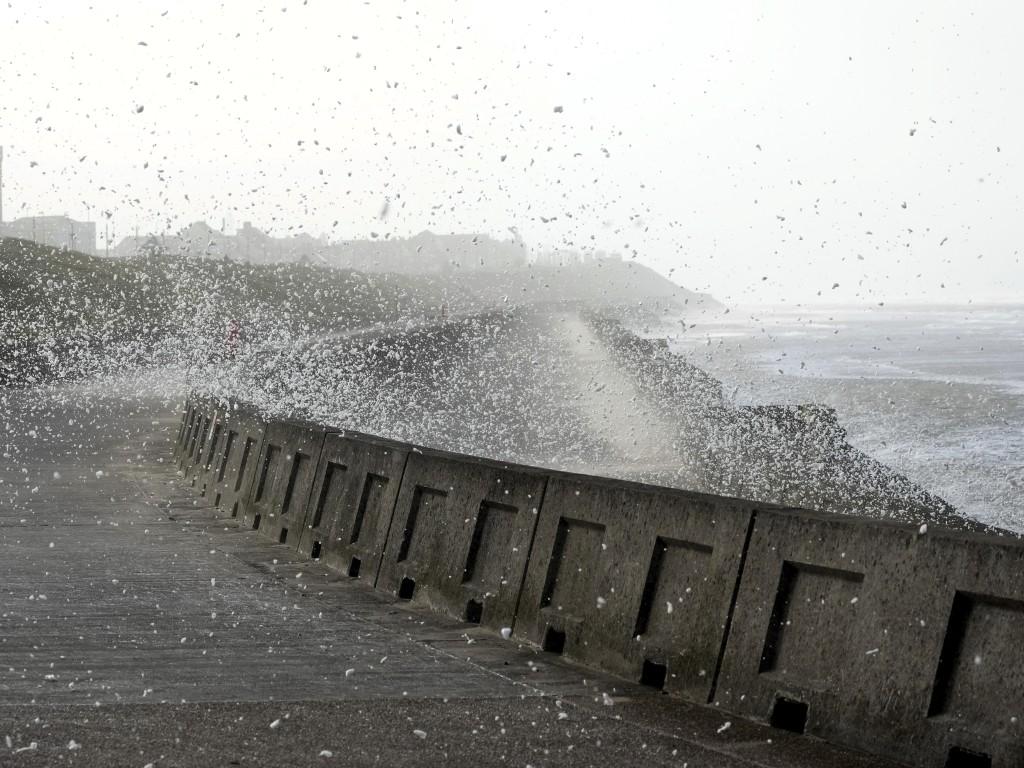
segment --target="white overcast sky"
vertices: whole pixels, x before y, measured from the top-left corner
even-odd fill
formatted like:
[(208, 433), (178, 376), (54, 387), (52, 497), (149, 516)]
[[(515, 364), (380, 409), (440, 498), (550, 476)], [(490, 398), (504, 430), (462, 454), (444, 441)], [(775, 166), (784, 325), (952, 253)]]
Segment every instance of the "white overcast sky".
[(48, 2), (7, 0), (0, 10), (0, 141), (5, 147), (4, 218), (55, 212), (108, 221), (112, 234), (172, 231), (197, 218), (233, 227), (247, 220), (276, 234), (301, 231), (338, 237), (480, 230), (504, 237), (514, 225), (534, 248), (593, 247), (624, 252), (689, 286), (731, 302), (1009, 301), (1024, 296), (1022, 183), (1024, 179), (1024, 5), (1018, 2), (773, 2), (753, 3), (609, 1), (505, 2), (279, 0), (269, 6), (249, 0)]

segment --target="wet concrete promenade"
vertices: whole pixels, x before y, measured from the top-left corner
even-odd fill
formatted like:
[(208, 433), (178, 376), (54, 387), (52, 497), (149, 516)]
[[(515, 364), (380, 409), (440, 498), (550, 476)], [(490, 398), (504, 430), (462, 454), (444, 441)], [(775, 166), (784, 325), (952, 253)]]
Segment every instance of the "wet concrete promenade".
[(0, 393), (0, 766), (188, 766), (369, 765), (591, 766), (636, 765), (706, 767), (774, 766), (878, 767), (882, 762), (670, 698), (655, 691), (591, 671), (482, 629), (418, 611), (239, 528), (220, 517), (176, 475), (171, 456), (182, 394), (171, 388), (163, 396), (138, 381)]

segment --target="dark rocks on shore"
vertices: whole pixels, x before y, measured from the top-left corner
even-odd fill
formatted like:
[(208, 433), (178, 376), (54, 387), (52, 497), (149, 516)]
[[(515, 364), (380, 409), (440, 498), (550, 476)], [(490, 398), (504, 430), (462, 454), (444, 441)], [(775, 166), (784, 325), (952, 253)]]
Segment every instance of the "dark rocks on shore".
[(641, 389), (678, 421), (682, 441), (691, 445), (696, 472), (703, 486), (696, 490), (768, 503), (912, 522), (927, 522), (958, 529), (987, 530), (986, 526), (959, 515), (951, 505), (848, 443), (846, 432), (833, 409), (821, 404), (733, 406), (725, 398), (721, 381), (669, 351), (665, 340), (640, 338), (615, 321), (593, 315), (588, 320), (622, 368), (633, 373)]

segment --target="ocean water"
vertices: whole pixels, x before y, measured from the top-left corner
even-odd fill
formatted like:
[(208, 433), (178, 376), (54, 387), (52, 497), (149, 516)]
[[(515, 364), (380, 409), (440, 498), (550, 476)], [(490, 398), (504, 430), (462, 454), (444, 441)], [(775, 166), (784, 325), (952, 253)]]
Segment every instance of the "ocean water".
[(668, 337), (672, 349), (720, 378), (736, 404), (820, 402), (836, 408), (851, 443), (946, 499), (965, 515), (1024, 533), (1024, 305), (1006, 306), (749, 308), (688, 322), (678, 318), (660, 327), (646, 328), (647, 334)]

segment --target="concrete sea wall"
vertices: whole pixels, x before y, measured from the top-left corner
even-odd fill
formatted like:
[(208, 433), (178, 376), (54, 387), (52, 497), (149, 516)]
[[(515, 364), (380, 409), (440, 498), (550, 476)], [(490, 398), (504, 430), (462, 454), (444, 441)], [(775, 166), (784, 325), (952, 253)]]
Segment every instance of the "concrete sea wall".
[(220, 509), (270, 539), (396, 596), (693, 701), (924, 768), (1007, 768), (1024, 764), (1024, 541), (1014, 538), (823, 513), (478, 459), (307, 423), (266, 420), (244, 405), (193, 397), (185, 405), (175, 449), (179, 470)]

